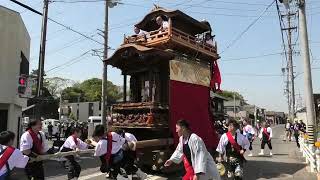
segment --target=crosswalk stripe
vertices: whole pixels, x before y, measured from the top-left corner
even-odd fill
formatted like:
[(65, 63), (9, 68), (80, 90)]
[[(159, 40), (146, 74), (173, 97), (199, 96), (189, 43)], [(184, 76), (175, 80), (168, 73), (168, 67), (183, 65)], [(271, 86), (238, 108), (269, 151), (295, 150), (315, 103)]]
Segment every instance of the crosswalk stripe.
[[(91, 174), (84, 176), (79, 177), (79, 180), (90, 180), (90, 179), (98, 177), (104, 175), (104, 173), (98, 172), (97, 173)], [(145, 180), (156, 180), (163, 179), (163, 177), (151, 175), (148, 175), (147, 179)]]
[(99, 172), (96, 173), (84, 176), (79, 177), (79, 180), (89, 180), (89, 179), (97, 177), (103, 175), (103, 173)]

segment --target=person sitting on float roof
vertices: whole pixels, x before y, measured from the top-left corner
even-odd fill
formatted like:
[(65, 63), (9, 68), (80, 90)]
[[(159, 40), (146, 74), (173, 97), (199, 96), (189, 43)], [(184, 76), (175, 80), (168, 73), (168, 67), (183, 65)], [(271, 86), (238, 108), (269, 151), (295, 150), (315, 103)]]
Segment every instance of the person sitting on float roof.
[(163, 32), (169, 28), (169, 24), (168, 21), (162, 20), (164, 19), (160, 16), (159, 15), (156, 19), (156, 23), (161, 27), (158, 29), (159, 32)]
[(214, 39), (215, 35), (213, 36), (212, 37), (211, 32), (207, 32), (205, 35), (205, 43), (206, 43), (212, 46), (215, 46), (215, 43), (213, 37)]

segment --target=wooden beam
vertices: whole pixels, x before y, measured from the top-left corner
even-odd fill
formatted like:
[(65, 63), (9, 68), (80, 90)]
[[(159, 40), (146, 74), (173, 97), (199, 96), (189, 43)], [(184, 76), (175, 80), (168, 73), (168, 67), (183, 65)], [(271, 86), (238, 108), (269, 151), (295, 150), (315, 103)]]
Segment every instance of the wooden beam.
[(123, 101), (126, 102), (127, 102), (127, 97), (126, 99), (127, 95), (127, 75), (126, 72), (123, 76), (124, 80), (123, 89)]
[(152, 69), (149, 69), (148, 77), (149, 85), (149, 93), (148, 97), (149, 95), (148, 100), (150, 102), (152, 102), (153, 96), (152, 98), (153, 94), (153, 90), (152, 92), (153, 86), (153, 73)]
[(136, 147), (137, 149), (141, 149), (150, 147), (159, 146), (168, 146), (173, 145), (173, 141), (174, 142), (172, 138), (168, 138), (166, 139), (155, 139), (149, 140), (139, 141), (136, 143)]

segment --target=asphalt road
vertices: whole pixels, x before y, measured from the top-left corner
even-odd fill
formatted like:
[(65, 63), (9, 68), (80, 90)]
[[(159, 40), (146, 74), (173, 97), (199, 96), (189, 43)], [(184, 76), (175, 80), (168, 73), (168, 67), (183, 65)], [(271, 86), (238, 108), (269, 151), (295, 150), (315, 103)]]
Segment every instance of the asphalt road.
[[(271, 157), (267, 155), (265, 156), (256, 156), (260, 151), (260, 140), (255, 140), (253, 148), (254, 148), (254, 157), (245, 157), (248, 161), (245, 166), (245, 180), (262, 180), (266, 179), (283, 180), (316, 180), (316, 174), (310, 173), (307, 171), (305, 161), (302, 156), (297, 147), (295, 142), (283, 142), (284, 132), (284, 125), (282, 125), (273, 127), (273, 137), (272, 141), (273, 151), (273, 156)], [(267, 145), (265, 148), (265, 154), (270, 154)]]
[[(316, 180), (316, 175), (308, 172), (306, 169), (306, 165), (294, 142), (282, 142), (284, 132), (283, 125), (273, 127), (273, 131), (274, 137), (272, 141), (273, 149), (273, 156), (256, 156), (260, 151), (260, 141), (256, 139), (253, 145), (254, 151), (254, 157), (245, 157), (248, 161), (245, 165), (244, 176), (244, 180), (262, 180), (266, 179), (283, 180)], [(100, 162), (98, 158), (90, 157), (81, 157), (79, 161), (81, 165), (82, 169), (80, 180), (106, 180), (105, 176), (99, 172), (99, 168)], [(67, 171), (62, 164), (56, 161), (48, 161), (44, 163), (45, 169), (46, 179), (51, 180), (62, 180), (67, 179)], [(182, 172), (178, 172), (175, 174), (168, 175), (160, 174), (149, 174), (147, 179), (152, 180), (175, 180), (181, 179)], [(24, 179), (21, 172), (17, 174), (18, 180), (22, 180)], [(269, 152), (266, 145), (265, 153), (269, 155)], [(125, 180), (125, 178), (118, 176), (118, 180)]]

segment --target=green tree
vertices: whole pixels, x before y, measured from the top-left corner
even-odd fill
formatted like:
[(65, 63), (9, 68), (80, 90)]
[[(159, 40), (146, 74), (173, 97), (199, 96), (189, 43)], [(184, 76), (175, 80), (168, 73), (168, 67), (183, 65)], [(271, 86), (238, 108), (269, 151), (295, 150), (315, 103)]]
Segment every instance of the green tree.
[[(99, 101), (101, 100), (102, 92), (102, 80), (98, 78), (93, 78), (91, 79), (85, 80), (85, 81), (79, 84), (80, 89), (84, 91), (82, 92), (85, 92), (85, 97), (86, 101)], [(107, 81), (107, 99), (108, 103), (113, 103), (117, 100), (122, 97), (122, 94), (119, 90), (120, 88), (109, 81)]]
[(224, 97), (229, 99), (233, 99), (235, 94), (235, 98), (236, 100), (240, 100), (244, 102), (245, 100), (243, 96), (239, 93), (237, 92), (224, 90), (220, 95)]
[(64, 100), (68, 100), (70, 102), (83, 102), (85, 99), (84, 94), (85, 94), (83, 90), (78, 87), (69, 87), (65, 88), (62, 92), (62, 99)]
[(94, 78), (86, 80), (79, 84), (79, 88), (85, 93), (85, 100), (88, 101), (99, 101), (101, 100), (102, 88), (102, 80), (98, 78)]
[(122, 97), (123, 97), (123, 93), (121, 92), (120, 91), (120, 87), (116, 85), (115, 86), (112, 82), (108, 81), (107, 82), (107, 102), (110, 103), (114, 103), (119, 99)]

